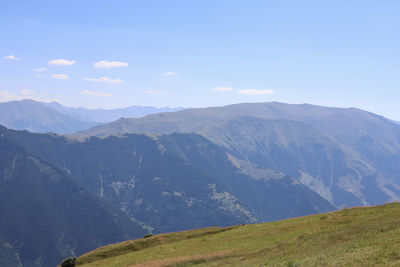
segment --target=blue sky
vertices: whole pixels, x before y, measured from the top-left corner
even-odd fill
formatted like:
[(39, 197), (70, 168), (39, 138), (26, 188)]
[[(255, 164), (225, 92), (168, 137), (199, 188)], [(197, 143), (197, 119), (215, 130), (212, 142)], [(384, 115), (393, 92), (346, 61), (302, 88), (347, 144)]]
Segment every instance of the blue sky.
[(400, 1), (337, 0), (333, 1), (257, 1), (253, 0), (151, 1), (72, 1), (14, 1), (1, 0), (0, 5), (0, 101), (29, 98), (45, 101), (57, 100), (66, 105), (109, 108), (136, 105), (202, 107), (244, 102), (256, 102), (277, 101), (291, 103), (306, 103), (333, 106), (362, 108), (400, 121)]

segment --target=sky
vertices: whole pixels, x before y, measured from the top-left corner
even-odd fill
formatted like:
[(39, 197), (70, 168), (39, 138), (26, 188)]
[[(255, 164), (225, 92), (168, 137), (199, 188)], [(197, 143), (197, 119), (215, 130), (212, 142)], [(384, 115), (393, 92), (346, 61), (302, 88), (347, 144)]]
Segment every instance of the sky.
[(264, 102), (307, 103), (328, 106), (360, 108), (383, 115), (391, 119), (400, 120), (400, 1), (338, 0), (316, 1), (220, 0), (98, 1), (84, 0), (36, 1), (0, 0), (0, 102), (28, 98), (44, 101), (56, 101), (68, 106), (94, 108), (111, 108), (138, 105), (181, 107), (205, 107), (247, 102)]

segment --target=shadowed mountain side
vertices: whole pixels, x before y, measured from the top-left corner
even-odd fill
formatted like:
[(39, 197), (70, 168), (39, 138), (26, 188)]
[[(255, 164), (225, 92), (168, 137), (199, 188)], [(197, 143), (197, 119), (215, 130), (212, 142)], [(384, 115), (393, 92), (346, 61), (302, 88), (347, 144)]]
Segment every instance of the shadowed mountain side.
[(244, 170), (236, 167), (229, 153), (224, 149), (208, 140), (202, 136), (194, 134), (171, 134), (162, 136), (159, 139), (165, 146), (175, 150), (174, 153), (181, 155), (188, 161), (201, 170), (211, 176), (218, 177), (218, 182), (236, 196), (248, 206), (260, 221), (268, 221), (275, 220), (312, 213), (317, 210), (332, 209), (332, 205), (325, 201), (321, 201), (321, 198), (306, 187), (300, 184), (294, 179), (286, 175), (275, 176), (270, 173), (265, 173), (258, 179), (251, 178)]
[(109, 205), (74, 182), (62, 171), (28, 153), (16, 143), (8, 138), (9, 132), (1, 127), (0, 132), (0, 218), (0, 243), (0, 266), (56, 266), (63, 258), (75, 255), (80, 255), (86, 251), (104, 245), (137, 237), (142, 237), (147, 231), (136, 222), (129, 218), (125, 214)]
[(36, 155), (66, 170), (88, 189), (123, 210), (129, 215), (139, 219), (154, 227), (156, 232), (175, 231), (213, 225), (227, 225), (280, 219), (335, 209), (332, 205), (307, 188), (288, 177), (280, 179), (272, 179), (268, 178), (257, 180), (246, 175), (231, 162), (225, 149), (216, 145), (200, 135), (192, 134), (176, 134), (158, 137), (131, 134), (121, 137), (91, 138), (83, 142), (78, 142), (57, 136), (34, 134), (23, 132), (16, 132), (15, 138)]

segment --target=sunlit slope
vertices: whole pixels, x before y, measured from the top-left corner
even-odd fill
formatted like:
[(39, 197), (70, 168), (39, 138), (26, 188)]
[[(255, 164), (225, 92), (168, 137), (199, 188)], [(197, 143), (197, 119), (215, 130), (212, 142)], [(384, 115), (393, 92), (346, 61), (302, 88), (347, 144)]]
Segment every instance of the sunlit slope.
[(129, 241), (101, 248), (81, 256), (78, 260), (78, 266), (186, 266), (194, 264), (202, 266), (303, 266), (400, 266), (400, 203), (374, 207), (345, 209), (340, 211), (269, 223), (236, 226), (225, 228), (208, 228), (198, 230), (159, 235), (143, 239)]

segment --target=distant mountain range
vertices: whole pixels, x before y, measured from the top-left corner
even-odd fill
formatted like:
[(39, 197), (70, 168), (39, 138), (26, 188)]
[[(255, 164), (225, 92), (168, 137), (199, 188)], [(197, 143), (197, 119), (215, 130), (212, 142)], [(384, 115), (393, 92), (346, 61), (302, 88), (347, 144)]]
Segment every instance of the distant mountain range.
[(182, 108), (159, 108), (143, 106), (131, 106), (126, 108), (110, 109), (91, 109), (67, 107), (55, 102), (47, 103), (30, 100), (23, 100), (19, 101), (13, 101), (0, 103), (0, 124), (12, 129), (21, 130), (27, 130), (31, 132), (41, 132), (39, 133), (51, 132), (60, 134), (71, 133), (81, 130), (84, 130), (99, 124), (113, 121), (123, 117), (128, 118), (135, 118), (144, 116), (150, 114), (162, 112), (168, 112), (182, 110)]
[(137, 118), (156, 113), (171, 112), (182, 110), (184, 108), (176, 108), (164, 107), (158, 108), (150, 106), (130, 106), (125, 108), (107, 109), (88, 109), (80, 107), (78, 108), (67, 107), (55, 102), (50, 103), (42, 103), (48, 106), (63, 114), (65, 114), (77, 119), (84, 121), (96, 122), (105, 123), (113, 121), (122, 118)]

